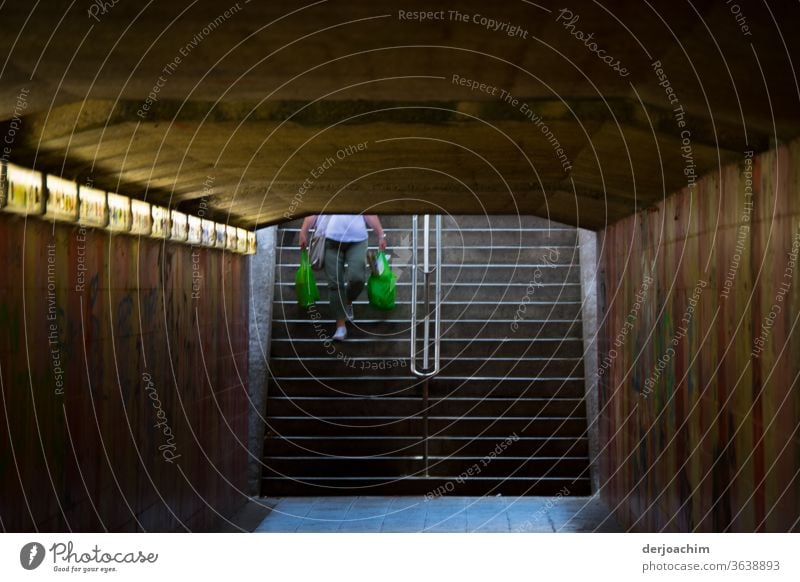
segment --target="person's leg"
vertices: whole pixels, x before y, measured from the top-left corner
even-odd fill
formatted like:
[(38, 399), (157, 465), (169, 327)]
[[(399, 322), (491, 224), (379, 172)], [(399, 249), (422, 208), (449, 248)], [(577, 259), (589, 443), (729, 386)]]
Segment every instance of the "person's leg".
[(367, 275), (366, 255), (368, 247), (368, 240), (352, 243), (347, 250), (346, 255), (346, 261), (348, 265), (347, 280), (348, 278), (347, 293), (347, 302), (350, 303), (358, 297), (365, 286)]
[(332, 315), (336, 321), (337, 330), (345, 327), (345, 309), (344, 304), (346, 300), (345, 273), (344, 265), (345, 261), (345, 245), (341, 245), (334, 241), (326, 242), (326, 249), (324, 267), (328, 281), (330, 306)]

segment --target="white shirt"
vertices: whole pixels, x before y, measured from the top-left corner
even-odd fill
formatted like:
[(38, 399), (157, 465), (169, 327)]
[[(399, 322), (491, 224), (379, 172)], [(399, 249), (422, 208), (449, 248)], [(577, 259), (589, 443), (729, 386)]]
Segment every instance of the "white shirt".
[[(360, 242), (368, 239), (368, 233), (365, 221), (363, 215), (340, 214), (334, 215), (327, 215), (328, 220), (325, 232), (326, 238), (341, 242)], [(321, 215), (317, 219), (319, 222)]]

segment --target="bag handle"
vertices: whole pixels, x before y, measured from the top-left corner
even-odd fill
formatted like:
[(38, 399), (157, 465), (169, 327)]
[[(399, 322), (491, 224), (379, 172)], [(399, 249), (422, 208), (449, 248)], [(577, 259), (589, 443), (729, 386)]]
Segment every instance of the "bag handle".
[(329, 215), (317, 215), (315, 223), (315, 236), (325, 236), (325, 235), (330, 217)]
[(379, 250), (377, 254), (376, 261), (382, 265), (382, 269), (379, 270), (381, 274), (388, 272), (390, 273), (391, 269), (389, 261), (386, 254), (384, 250)]
[(309, 257), (308, 250), (304, 248), (304, 249), (301, 250), (299, 267), (301, 268), (306, 267), (310, 267), (310, 261)]

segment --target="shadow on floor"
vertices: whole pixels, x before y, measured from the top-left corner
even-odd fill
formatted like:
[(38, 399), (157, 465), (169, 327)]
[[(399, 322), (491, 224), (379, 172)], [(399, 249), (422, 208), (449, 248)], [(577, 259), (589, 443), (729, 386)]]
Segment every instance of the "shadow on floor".
[(274, 508), (257, 527), (256, 532), (271, 532), (412, 533), (427, 532), (450, 533), (481, 532), (515, 533), (532, 532), (618, 532), (623, 531), (598, 497), (443, 497), (427, 500), (423, 497), (404, 496), (400, 497), (308, 497), (266, 498), (259, 501)]
[(210, 532), (229, 533), (243, 533), (252, 532), (264, 522), (274, 507), (276, 500), (272, 500), (264, 498), (252, 498), (243, 506), (230, 518), (221, 517), (206, 531)]

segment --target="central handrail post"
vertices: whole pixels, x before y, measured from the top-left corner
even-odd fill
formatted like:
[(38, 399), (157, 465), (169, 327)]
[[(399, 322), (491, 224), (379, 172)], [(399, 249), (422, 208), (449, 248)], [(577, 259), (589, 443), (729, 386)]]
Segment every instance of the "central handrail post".
[(430, 377), (425, 377), (423, 381), (423, 451), (424, 473), (425, 477), (429, 477), (429, 385)]
[[(430, 215), (425, 215), (423, 225), (423, 267), (422, 271), (424, 316), (422, 320), (423, 330), (422, 369), (417, 369), (417, 327), (419, 323), (417, 306), (418, 302), (419, 267), (418, 228), (418, 215), (413, 215), (412, 220), (411, 308), (411, 329), (410, 366), (412, 373), (423, 379), (423, 456), (425, 477), (429, 477), (429, 380), (440, 371), (441, 331), (441, 290), (442, 268), (442, 241), (441, 237), (442, 221), (441, 214), (435, 217), (435, 229), (436, 261), (434, 269), (430, 267)], [(431, 277), (435, 273), (435, 283), (433, 307), (434, 313), (433, 348), (433, 368), (430, 361)]]

